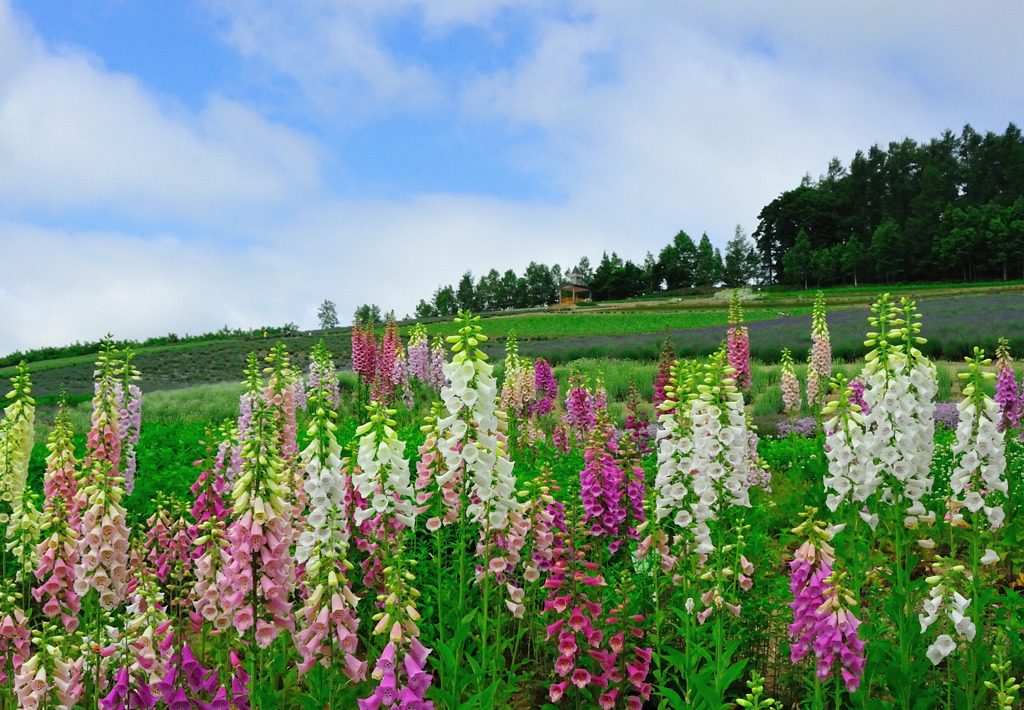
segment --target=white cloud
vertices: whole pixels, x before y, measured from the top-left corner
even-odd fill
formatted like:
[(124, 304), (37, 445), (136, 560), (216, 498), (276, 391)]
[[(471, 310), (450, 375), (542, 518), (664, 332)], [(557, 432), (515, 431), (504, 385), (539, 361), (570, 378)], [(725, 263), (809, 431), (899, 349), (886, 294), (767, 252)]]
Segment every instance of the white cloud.
[(210, 0), (209, 4), (227, 23), (224, 39), (244, 56), (260, 60), (276, 72), (295, 81), (320, 111), (348, 120), (378, 113), (375, 109), (420, 108), (440, 100), (440, 90), (429, 70), (413, 61), (393, 56), (377, 39), (377, 23), (402, 12), (401, 3), (381, 2), (360, 2), (342, 3), (329, 1), (293, 2), (289, 0), (248, 0), (243, 2)]
[(75, 49), (49, 50), (12, 16), (5, 2), (0, 2), (0, 195), (8, 209), (42, 207), (55, 211), (78, 208), (103, 208), (138, 217), (207, 220), (257, 205), (279, 204), (318, 184), (318, 165), (313, 142), (291, 130), (271, 123), (246, 106), (213, 95), (201, 113), (194, 116), (173, 102), (152, 95), (131, 76), (105, 71), (97, 60)]
[(209, 333), (224, 326), (248, 328), (292, 322), (306, 328), (316, 327), (316, 308), (325, 298), (336, 302), (342, 323), (363, 303), (375, 303), (402, 316), (412, 312), (420, 297), (429, 300), (437, 286), (455, 282), (467, 268), (478, 277), (491, 268), (521, 272), (531, 260), (570, 267), (586, 250), (581, 244), (610, 237), (599, 223), (578, 220), (557, 208), (503, 203), (493, 199), (439, 195), (421, 197), (405, 202), (333, 202), (322, 204), (293, 220), (266, 223), (241, 246), (228, 247), (219, 239), (166, 236), (144, 239), (125, 233), (55, 231), (17, 222), (0, 220), (0, 245), (12, 258), (0, 289), (0, 312), (5, 313), (5, 328), (0, 330), (0, 353), (77, 341), (96, 341), (109, 331), (119, 338), (143, 339), (169, 332)]
[[(25, 267), (0, 280), (0, 308), (9, 324), (0, 334), (0, 351), (100, 337), (106, 331), (133, 338), (293, 321), (313, 327), (317, 305), (326, 297), (336, 302), (343, 321), (363, 302), (404, 313), (470, 268), (477, 277), (491, 268), (521, 270), (532, 260), (569, 267), (585, 254), (594, 262), (605, 249), (636, 261), (667, 243), (678, 229), (707, 234), (722, 247), (737, 223), (752, 232), (761, 207), (809, 173), (822, 173), (833, 154), (848, 163), (854, 151), (907, 136), (924, 141), (969, 122), (978, 129), (999, 131), (1022, 110), (1024, 45), (1015, 40), (1024, 9), (990, 1), (973, 4), (969, 15), (947, 0), (898, 4), (869, 1), (847, 6), (791, 2), (505, 2), (498, 0), (269, 0), (209, 1), (225, 23), (224, 38), (260, 70), (291, 78), (327, 116), (290, 105), (280, 108), (309, 125), (341, 119), (368, 122), (385, 114), (400, 131), (402, 116), (426, 110), (450, 118), (452, 131), (494, 132), (491, 148), (515, 170), (552, 186), (560, 199), (534, 203), (455, 194), (407, 194), (391, 199), (357, 200), (327, 193), (318, 180), (318, 153), (330, 148), (269, 120), (246, 104), (215, 97), (196, 115), (77, 50), (48, 48), (0, 2), (0, 195), (10, 220), (0, 223), (0, 249)], [(514, 59), (494, 68), (451, 71), (444, 57), (420, 55), (387, 35), (397, 22), (424, 44), (456, 38), (461, 28), (483, 29), (497, 46), (525, 33), (505, 26), (510, 15), (530, 27), (521, 43), (496, 54)], [(165, 237), (38, 228), (11, 210), (12, 201), (27, 208), (108, 210), (149, 220)], [(204, 231), (193, 235), (172, 225), (198, 219)], [(359, 181), (359, 165), (344, 166)], [(401, 185), (406, 165), (394, 165)]]
[(185, 240), (172, 235), (143, 239), (117, 232), (75, 232), (45, 229), (18, 222), (0, 220), (0, 242), (9, 256), (0, 296), (0, 312), (4, 313), (5, 328), (0, 332), (0, 353), (71, 342), (98, 340), (109, 332), (119, 338), (142, 339), (171, 332), (182, 334), (214, 331), (223, 326), (252, 328), (291, 321), (302, 307), (302, 292), (291, 287), (294, 267), (278, 253), (269, 262), (259, 247), (228, 249), (208, 239)]
[[(666, 242), (675, 230), (706, 231), (722, 245), (738, 222), (752, 232), (759, 209), (807, 172), (822, 173), (832, 155), (847, 163), (856, 150), (909, 136), (923, 141), (971, 121), (981, 130), (1005, 128), (1005, 106), (1021, 107), (1023, 45), (1013, 38), (1024, 9), (988, 1), (966, 15), (950, 2), (893, 4), (875, 1), (840, 7), (797, 1), (786, 3), (622, 2), (605, 0), (519, 5), (499, 1), (337, 0), (255, 0), (245, 3), (217, 3), (235, 45), (258, 56), (314, 93), (337, 86), (332, 100), (356, 102), (367, 95), (376, 102), (371, 112), (403, 112), (436, 100), (459, 107), (452, 120), (491, 125), (496, 133), (529, 129), (540, 135), (508, 158), (509, 169), (536, 176), (565, 197), (564, 209), (580, 218), (595, 211), (618, 228), (620, 253), (623, 237)], [(483, 73), (462, 72), (451, 86), (440, 83), (441, 66), (389, 45), (386, 23), (400, 17), (430, 40), (451, 35), (460, 27), (485, 28), (500, 45), (510, 12), (531, 27), (511, 63)], [(594, 249), (617, 248), (614, 236)], [(358, 91), (347, 82), (354, 76), (365, 85)]]

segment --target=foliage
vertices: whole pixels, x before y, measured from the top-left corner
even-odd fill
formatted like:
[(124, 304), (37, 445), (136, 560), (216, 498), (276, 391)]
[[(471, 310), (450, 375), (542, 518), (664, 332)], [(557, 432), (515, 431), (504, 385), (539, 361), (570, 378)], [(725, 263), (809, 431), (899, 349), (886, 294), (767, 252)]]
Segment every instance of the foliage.
[(1024, 134), (1011, 122), (1003, 133), (980, 134), (967, 124), (958, 136), (947, 130), (939, 137), (920, 144), (909, 138), (857, 152), (846, 167), (835, 157), (819, 180), (804, 179), (798, 187), (785, 192), (762, 209), (754, 236), (762, 268), (770, 282), (794, 284), (805, 288), (835, 284), (880, 283), (890, 284), (936, 280), (970, 282), (987, 279), (1020, 278), (1024, 273)]
[(339, 322), (335, 304), (329, 300), (325, 300), (318, 309), (317, 315), (321, 330), (322, 329), (338, 328)]

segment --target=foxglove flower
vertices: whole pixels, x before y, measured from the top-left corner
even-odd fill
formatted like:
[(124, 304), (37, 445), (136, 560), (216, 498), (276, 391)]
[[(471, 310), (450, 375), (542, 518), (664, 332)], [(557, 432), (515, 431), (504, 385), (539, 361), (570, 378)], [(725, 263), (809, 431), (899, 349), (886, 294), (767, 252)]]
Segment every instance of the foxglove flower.
[[(15, 666), (14, 691), (19, 708), (55, 708), (59, 710), (70, 710), (82, 698), (85, 689), (82, 682), (83, 658), (75, 653), (67, 642), (67, 631), (58, 623), (48, 621), (33, 633), (33, 645), (37, 650), (31, 656), (27, 655)], [(132, 707), (144, 707), (141, 703)], [(28, 632), (26, 628), (26, 651)]]
[(583, 522), (590, 525), (590, 534), (596, 537), (607, 536), (610, 553), (614, 553), (622, 543), (619, 532), (628, 514), (624, 502), (625, 475), (615, 461), (616, 447), (612, 439), (608, 413), (605, 408), (598, 408), (595, 413), (595, 423), (591, 431), (584, 454), (585, 466), (580, 473), (581, 500), (584, 513)]
[(653, 387), (653, 397), (652, 402), (656, 410), (663, 412), (662, 405), (668, 397), (667, 389), (672, 376), (671, 369), (676, 361), (675, 352), (670, 339), (667, 335), (659, 352), (658, 368)]
[(430, 359), (430, 341), (425, 327), (421, 323), (416, 323), (409, 337), (407, 348), (409, 375), (424, 384), (431, 386)]
[(1020, 429), (1021, 425), (1022, 404), (1020, 389), (1017, 382), (1012, 359), (1009, 354), (1009, 344), (1005, 338), (1000, 338), (998, 342), (996, 367), (997, 373), (995, 400), (1000, 409), (999, 431), (1004, 431), (1008, 429)]
[(539, 357), (534, 364), (534, 387), (537, 399), (531, 405), (531, 413), (541, 416), (549, 414), (552, 410), (554, 403), (558, 396), (558, 383), (547, 360)]
[[(317, 662), (327, 665), (336, 661), (348, 677), (360, 681), (365, 675), (365, 663), (356, 656), (358, 620), (356, 609), (359, 599), (353, 593), (347, 577), (347, 548), (350, 535), (348, 513), (352, 495), (351, 484), (335, 433), (337, 413), (331, 406), (331, 381), (322, 377), (310, 394), (312, 420), (307, 432), (311, 441), (299, 456), (305, 475), (305, 488), (310, 504), (307, 527), (299, 537), (295, 553), (297, 561), (304, 565), (302, 582), (305, 602), (299, 614), (300, 628), (295, 639), (302, 660), (298, 669), (301, 676)], [(314, 348), (313, 357), (323, 371), (334, 372), (329, 355), (322, 341)]]
[(352, 330), (352, 369), (359, 377), (363, 385), (372, 386), (376, 371), (376, 353), (377, 349), (372, 322), (363, 323), (357, 319)]
[[(273, 409), (282, 406), (285, 400), (267, 399), (260, 390), (259, 371), (255, 356), (250, 354), (248, 373), (249, 396), (253, 407), (253, 422), (242, 447), (242, 469), (232, 491), (232, 521), (226, 534), (230, 544), (230, 562), (224, 573), (233, 591), (227, 601), (234, 611), (233, 624), (239, 636), (251, 633), (258, 646), (266, 648), (282, 630), (294, 628), (290, 595), (295, 583), (294, 562), (289, 549), (293, 539), (289, 485), (291, 477), (282, 456), (281, 415)], [(280, 369), (287, 365), (276, 348), (268, 358), (277, 354), (270, 363), (276, 371), (278, 382), (282, 380)]]
[(140, 373), (131, 363), (135, 353), (129, 348), (125, 348), (121, 355), (122, 361), (118, 372), (119, 380), (115, 386), (115, 397), (118, 408), (118, 435), (121, 442), (121, 451), (120, 470), (126, 495), (131, 495), (134, 489), (136, 469), (136, 451), (141, 431), (141, 417), (142, 395), (141, 390), (134, 382), (140, 379)]
[(12, 379), (13, 390), (6, 396), (12, 401), (4, 410), (4, 418), (0, 423), (0, 525), (7, 525), (14, 508), (21, 500), (27, 478), (29, 463), (34, 437), (34, 401), (31, 395), (31, 383), (24, 361), (18, 367), (16, 375)]
[[(877, 332), (869, 333), (867, 343), (875, 348), (867, 355), (863, 375), (866, 385), (864, 396), (868, 412), (862, 416), (864, 429), (863, 456), (857, 455), (865, 469), (863, 494), (857, 500), (867, 500), (873, 493), (882, 501), (905, 509), (907, 525), (934, 520), (934, 514), (926, 511), (921, 498), (932, 489), (931, 466), (934, 444), (934, 395), (937, 388), (935, 366), (915, 347), (924, 340), (918, 336), (920, 326), (914, 303), (905, 299), (897, 310), (884, 295), (872, 309), (876, 315), (869, 320)], [(877, 509), (869, 505), (869, 515), (877, 514)]]
[(478, 346), (487, 339), (474, 317), (461, 313), (456, 322), (462, 324), (458, 335), (448, 337), (453, 344), (453, 360), (444, 367), (450, 385), (442, 388), (440, 395), (448, 414), (437, 425), (442, 434), (437, 446), (445, 461), (445, 473), (436, 481), (440, 487), (446, 485), (449, 479), (462, 474), (464, 494), (470, 502), (465, 511), (468, 520), (481, 528), (477, 551), (482, 553), (483, 573), (501, 575), (515, 562), (506, 555), (507, 543), (502, 539), (508, 526), (510, 512), (516, 508), (515, 491), (516, 480), (503, 436), (499, 431), (499, 423), (506, 415), (496, 407), (497, 389), (492, 367)]
[(822, 680), (829, 678), (836, 661), (841, 661), (843, 681), (850, 692), (856, 692), (865, 665), (864, 642), (858, 638), (857, 629), (861, 622), (852, 612), (850, 594), (840, 586), (838, 576), (834, 569), (834, 550), (829, 543), (831, 532), (820, 522), (813, 519), (814, 508), (801, 515), (806, 520), (794, 530), (805, 538), (790, 565), (792, 574), (790, 584), (794, 599), (790, 604), (795, 618), (789, 627), (791, 642), (791, 661), (796, 664), (813, 649), (818, 660), (817, 675)]
[(736, 386), (742, 390), (749, 390), (751, 382), (749, 336), (747, 328), (743, 324), (743, 312), (738, 290), (734, 289), (730, 304), (728, 321), (731, 327), (728, 329), (726, 339), (729, 365), (735, 370), (734, 378)]
[(426, 669), (426, 657), (431, 652), (420, 643), (416, 599), (420, 593), (411, 585), (415, 579), (405, 552), (405, 533), (413, 529), (416, 517), (408, 462), (403, 455), (405, 446), (394, 431), (395, 422), (389, 418), (394, 410), (386, 410), (376, 401), (369, 406), (370, 420), (355, 430), (359, 440), (359, 472), (352, 477), (360, 495), (369, 501), (369, 509), (355, 511), (356, 519), (375, 513), (375, 554), (383, 562), (381, 591), (382, 608), (374, 617), (374, 634), (388, 634), (389, 642), (376, 662), (372, 676), (378, 683), (372, 695), (358, 701), (359, 708), (373, 710), (381, 706), (418, 707), (433, 708), (432, 702), (423, 699), (433, 679)]
[(817, 291), (812, 313), (812, 331), (811, 335), (812, 345), (808, 355), (807, 394), (808, 404), (813, 407), (820, 406), (820, 401), (826, 393), (825, 385), (831, 377), (831, 347), (826, 319), (826, 312), (823, 292)]
[(957, 649), (957, 640), (968, 643), (973, 642), (978, 629), (968, 613), (971, 607), (971, 600), (963, 597), (955, 588), (966, 584), (966, 576), (962, 565), (953, 564), (941, 558), (932, 565), (934, 574), (926, 579), (930, 586), (929, 597), (923, 604), (924, 613), (918, 615), (922, 635), (935, 623), (939, 621), (939, 633), (929, 647), (926, 654), (933, 665), (937, 665)]
[(48, 454), (46, 460), (47, 465), (43, 483), (43, 489), (46, 499), (45, 508), (50, 508), (57, 498), (61, 498), (63, 519), (71, 529), (77, 531), (80, 527), (80, 514), (78, 506), (78, 481), (76, 475), (76, 468), (79, 464), (74, 454), (73, 434), (63, 398), (49, 435), (47, 445)]
[(797, 378), (791, 354), (788, 348), (782, 349), (780, 385), (782, 390), (783, 402), (786, 414), (794, 418), (799, 412), (801, 405), (799, 382)]
[(43, 614), (52, 619), (59, 619), (63, 628), (72, 634), (79, 625), (78, 615), (81, 610), (81, 600), (76, 588), (76, 567), (79, 557), (77, 534), (68, 522), (62, 497), (58, 496), (48, 501), (44, 509), (42, 526), (47, 536), (37, 547), (38, 564), (33, 574), (39, 584), (32, 589), (32, 596), (42, 607)]
[(583, 376), (575, 372), (570, 378), (569, 387), (565, 400), (565, 413), (562, 419), (572, 440), (578, 444), (584, 442), (596, 425), (596, 415), (595, 411), (597, 406), (594, 395), (586, 386)]
[[(1008, 497), (1009, 489), (1005, 476), (1006, 464), (1004, 433), (1000, 429), (1001, 415), (998, 404), (984, 393), (981, 383), (992, 375), (981, 368), (990, 362), (982, 359), (984, 352), (975, 347), (974, 357), (969, 362), (968, 383), (963, 390), (964, 398), (958, 406), (960, 417), (956, 432), (956, 442), (951, 450), (957, 464), (950, 478), (950, 488), (959, 507), (975, 514), (983, 511), (991, 531), (1001, 527), (1006, 519), (1001, 502)], [(958, 511), (953, 517), (953, 524), (964, 517)]]

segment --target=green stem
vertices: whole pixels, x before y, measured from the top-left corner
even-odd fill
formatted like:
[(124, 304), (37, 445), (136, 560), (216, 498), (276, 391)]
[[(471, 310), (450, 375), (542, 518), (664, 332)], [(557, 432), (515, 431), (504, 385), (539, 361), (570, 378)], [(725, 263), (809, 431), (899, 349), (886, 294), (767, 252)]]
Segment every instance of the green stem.
[[(900, 658), (900, 667), (904, 681), (899, 690), (901, 706), (904, 710), (910, 710), (911, 702), (910, 673), (910, 654), (911, 650), (907, 633), (910, 603), (909, 594), (909, 574), (905, 567), (908, 561), (904, 544), (904, 532), (899, 509), (896, 502), (890, 508), (893, 512), (896, 542), (895, 556), (896, 589), (897, 599), (901, 600), (903, 607), (897, 615), (897, 625), (899, 634)], [(902, 496), (897, 496), (897, 502), (902, 500)]]
[[(982, 610), (980, 596), (981, 592), (979, 558), (979, 537), (977, 527), (979, 520), (972, 519), (971, 538), (972, 600), (971, 598), (972, 619), (976, 628), (976, 635), (974, 641), (968, 644), (968, 699), (967, 704), (968, 708), (973, 708), (975, 703), (976, 695), (978, 668), (978, 647), (981, 642), (982, 630)], [(972, 515), (972, 518), (981, 517)]]

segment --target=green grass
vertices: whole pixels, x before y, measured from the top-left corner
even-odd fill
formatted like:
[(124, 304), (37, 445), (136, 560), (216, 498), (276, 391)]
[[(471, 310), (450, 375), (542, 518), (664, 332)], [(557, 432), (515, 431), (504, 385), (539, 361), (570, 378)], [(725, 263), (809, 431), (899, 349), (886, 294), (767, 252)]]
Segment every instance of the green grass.
[(179, 390), (163, 390), (144, 395), (142, 409), (143, 421), (180, 422), (180, 423), (215, 422), (239, 416), (239, 400), (244, 391), (244, 385), (233, 383), (222, 383), (211, 385), (199, 385)]
[[(727, 303), (725, 308), (700, 310), (676, 310), (671, 312), (631, 309), (597, 312), (559, 312), (489, 318), (481, 322), (487, 337), (503, 339), (513, 332), (519, 340), (573, 337), (610, 336), (661, 333), (671, 330), (685, 330), (728, 325)], [(779, 311), (772, 309), (757, 308), (745, 310), (745, 321), (750, 322), (779, 318)], [(457, 332), (459, 325), (453, 322), (441, 322), (427, 326), (428, 333), (447, 336)], [(805, 315), (811, 313), (811, 305), (788, 310), (789, 315)]]
[[(662, 335), (669, 331), (678, 352), (684, 356), (705, 356), (720, 346), (727, 320), (728, 300), (705, 293), (613, 304), (598, 303), (575, 309), (540, 309), (533, 313), (495, 314), (480, 321), (490, 340), (486, 350), (496, 361), (501, 359), (504, 339), (513, 331), (522, 343), (522, 355), (546, 357), (554, 366), (585, 359), (656, 361)], [(835, 359), (854, 362), (863, 356), (863, 335), (867, 328), (867, 308), (883, 290), (917, 299), (924, 318), (925, 354), (935, 359), (959, 359), (976, 344), (992, 350), (997, 334), (1009, 338), (1014, 353), (1024, 352), (1024, 310), (1019, 305), (1021, 284), (957, 286), (907, 286), (884, 289), (873, 285), (825, 290)], [(248, 334), (232, 338), (139, 347), (134, 364), (142, 371), (141, 387), (145, 393), (242, 380), (247, 353), (263, 357), (277, 339)], [(759, 360), (774, 362), (784, 344), (799, 358), (809, 345), (809, 313), (815, 292), (771, 288), (745, 304), (745, 322), (751, 325), (751, 353)], [(64, 384), (71, 395), (92, 397), (93, 356), (86, 355), (29, 363), (35, 396), (52, 398)], [(302, 332), (282, 339), (292, 356), (294, 367), (305, 370), (311, 348), (323, 336), (340, 367), (350, 364), (351, 329)], [(428, 331), (442, 336), (458, 330), (450, 320), (427, 324)], [(942, 380), (939, 393), (957, 391), (956, 383)], [(15, 368), (0, 368), (0, 379), (12, 377)]]

